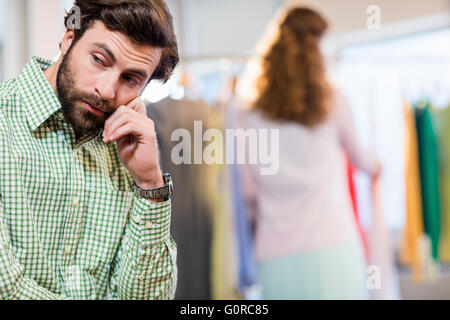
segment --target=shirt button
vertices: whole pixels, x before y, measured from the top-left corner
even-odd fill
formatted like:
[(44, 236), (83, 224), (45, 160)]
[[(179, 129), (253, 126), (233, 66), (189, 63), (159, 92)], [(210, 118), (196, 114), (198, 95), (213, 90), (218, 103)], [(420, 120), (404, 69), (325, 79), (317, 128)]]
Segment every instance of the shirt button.
[(64, 248), (64, 252), (66, 255), (70, 255), (71, 251), (71, 247), (69, 245)]
[(72, 201), (72, 203), (73, 207), (77, 207), (79, 204), (79, 199), (78, 197), (74, 197)]
[(141, 216), (139, 215), (135, 215), (133, 219), (135, 223), (140, 224), (141, 222)]
[(151, 229), (153, 228), (153, 223), (151, 221), (147, 221), (146, 224), (146, 229), (150, 230)]
[(145, 279), (145, 276), (143, 274), (139, 276), (139, 279), (142, 283)]

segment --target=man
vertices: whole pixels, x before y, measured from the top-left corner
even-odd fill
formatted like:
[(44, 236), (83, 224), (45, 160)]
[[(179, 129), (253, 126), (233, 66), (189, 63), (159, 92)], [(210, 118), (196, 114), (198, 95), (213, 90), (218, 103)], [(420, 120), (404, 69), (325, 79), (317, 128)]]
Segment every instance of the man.
[(171, 178), (161, 172), (154, 123), (146, 115), (145, 107), (139, 96), (151, 79), (168, 80), (179, 59), (171, 16), (163, 0), (78, 0), (74, 2), (81, 12), (80, 28), (68, 29), (61, 43), (61, 57), (54, 64), (39, 58), (32, 58), (19, 77), (0, 85), (0, 299), (173, 299), (176, 287), (176, 245), (169, 233), (171, 210)]

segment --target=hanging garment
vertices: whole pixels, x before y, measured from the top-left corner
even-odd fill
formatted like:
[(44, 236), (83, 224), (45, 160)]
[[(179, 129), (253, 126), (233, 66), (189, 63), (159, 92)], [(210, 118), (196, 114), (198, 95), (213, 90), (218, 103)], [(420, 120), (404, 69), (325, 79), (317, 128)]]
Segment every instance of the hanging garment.
[(351, 164), (349, 160), (347, 158), (347, 169), (349, 185), (349, 189), (351, 198), (352, 205), (358, 230), (360, 235), (363, 246), (366, 259), (367, 263), (369, 261), (369, 257), (368, 244), (366, 236), (364, 231), (361, 225), (358, 212), (356, 188), (354, 180), (354, 171), (355, 171)]
[(211, 274), (212, 292), (212, 298), (215, 300), (241, 300), (245, 297), (239, 292), (238, 255), (238, 248), (232, 202), (233, 204), (233, 194), (230, 187), (231, 181), (230, 168), (226, 166), (222, 166), (217, 184), (218, 184), (216, 202), (216, 207), (214, 219), (212, 257), (212, 270)]
[(439, 161), (439, 173), (441, 208), (441, 223), (439, 249), (439, 257), (441, 261), (450, 262), (450, 138), (450, 106), (440, 110), (435, 110), (431, 113), (437, 140)]
[(421, 182), (424, 229), (426, 233), (430, 237), (432, 246), (432, 254), (434, 259), (437, 260), (439, 256), (440, 220), (440, 205), (439, 182), (439, 164), (438, 160), (436, 139), (433, 126), (431, 121), (429, 103), (423, 108), (416, 107), (415, 112), (418, 140), (419, 154), (420, 172)]
[[(234, 164), (228, 164), (230, 172), (231, 188), (233, 195), (233, 205), (234, 217), (239, 257), (239, 290), (241, 294), (245, 296), (247, 291), (258, 285), (256, 260), (254, 252), (254, 248), (253, 237), (249, 217), (248, 209), (246, 205), (242, 187), (243, 181), (241, 177), (237, 162), (237, 155), (236, 148), (234, 148)], [(239, 118), (240, 113), (235, 105), (236, 101), (232, 98), (225, 109), (226, 117), (227, 129), (234, 129), (239, 126)]]
[[(216, 166), (218, 174), (216, 181), (214, 202), (215, 201), (213, 236), (212, 259), (211, 284), (212, 284), (212, 298), (215, 300), (241, 300), (245, 298), (239, 291), (239, 265), (239, 257), (236, 226), (233, 203), (234, 203), (234, 194), (232, 188), (232, 180), (231, 166), (225, 165)], [(221, 112), (216, 114), (212, 127), (221, 131), (224, 138), (226, 119), (225, 113)]]
[[(175, 300), (207, 300), (212, 298), (210, 276), (211, 278), (211, 252), (213, 237), (213, 217), (215, 206), (214, 199), (215, 189), (215, 173), (211, 171), (212, 167), (205, 165), (183, 164), (175, 165), (172, 158), (172, 149), (180, 142), (172, 140), (172, 133), (177, 129), (184, 129), (188, 131), (192, 138), (190, 142), (194, 140), (194, 121), (202, 121), (204, 127), (209, 128), (209, 120), (212, 108), (203, 102), (187, 100), (178, 101), (167, 98), (155, 104), (147, 104), (147, 115), (154, 120), (161, 153), (161, 167), (171, 173), (174, 183), (175, 193), (172, 202), (172, 211), (171, 232), (178, 246), (177, 264), (178, 268), (178, 282)], [(193, 156), (193, 151), (189, 150)]]
[[(371, 298), (375, 300), (396, 300), (400, 299), (400, 291), (398, 273), (395, 264), (395, 255), (391, 233), (385, 222), (382, 209), (383, 207), (381, 195), (381, 182), (380, 178), (372, 183), (372, 214), (371, 225), (368, 236), (369, 241), (370, 263), (369, 269), (372, 279), (368, 279)], [(370, 287), (371, 280), (373, 280), (374, 287)]]
[[(367, 285), (370, 290), (370, 295), (373, 300), (395, 299), (400, 299), (400, 290), (397, 271), (395, 264), (395, 252), (391, 235), (391, 231), (386, 223), (384, 215), (381, 182), (381, 177), (377, 177), (376, 179), (372, 179), (371, 190), (371, 222), (368, 234), (368, 242), (370, 257), (368, 271), (369, 277), (367, 280)], [(372, 144), (376, 150), (377, 127), (375, 123), (375, 116), (374, 104), (369, 107), (370, 119), (370, 124), (372, 140)]]
[(419, 252), (422, 269), (422, 275), (423, 283), (430, 284), (434, 283), (438, 281), (440, 277), (440, 269), (439, 262), (433, 258), (432, 253), (432, 243), (430, 238), (427, 234), (423, 234), (419, 240)]
[(399, 259), (401, 263), (411, 265), (413, 273), (413, 278), (416, 283), (422, 282), (423, 265), (419, 250), (420, 246), (420, 240), (424, 233), (423, 220), (422, 199), (419, 160), (419, 156), (416, 125), (414, 111), (410, 105), (405, 102), (404, 107), (405, 131), (405, 191), (406, 213), (406, 223), (403, 234), (403, 241), (401, 247)]

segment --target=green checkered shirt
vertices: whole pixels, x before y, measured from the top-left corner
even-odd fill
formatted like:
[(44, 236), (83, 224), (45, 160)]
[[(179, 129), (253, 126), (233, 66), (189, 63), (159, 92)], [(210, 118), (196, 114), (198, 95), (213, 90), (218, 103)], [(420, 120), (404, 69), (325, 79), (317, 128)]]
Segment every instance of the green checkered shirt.
[(132, 176), (120, 162), (115, 143), (108, 144), (102, 143), (102, 131), (97, 135), (85, 136), (78, 143), (70, 125), (65, 121), (56, 95), (44, 76), (43, 70), (50, 66), (52, 62), (34, 57), (26, 66), (19, 78), (0, 84), (0, 299), (174, 299), (177, 275), (176, 258), (176, 245), (170, 234), (171, 202), (152, 204), (147, 200), (135, 196), (131, 188)]

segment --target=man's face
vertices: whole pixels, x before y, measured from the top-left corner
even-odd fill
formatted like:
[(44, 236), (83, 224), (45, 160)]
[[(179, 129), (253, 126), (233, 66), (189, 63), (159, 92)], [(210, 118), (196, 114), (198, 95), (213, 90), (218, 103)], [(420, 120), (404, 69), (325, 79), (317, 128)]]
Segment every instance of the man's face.
[[(126, 36), (118, 32), (108, 30), (102, 22), (96, 21), (74, 45), (65, 45), (70, 48), (64, 53), (58, 72), (56, 82), (58, 96), (62, 106), (62, 110), (66, 119), (72, 126), (79, 137), (85, 134), (98, 132), (104, 125), (109, 116), (120, 106), (128, 104), (140, 94), (158, 65), (162, 54), (162, 49), (144, 45), (136, 45)], [(63, 41), (71, 41), (67, 34)]]

